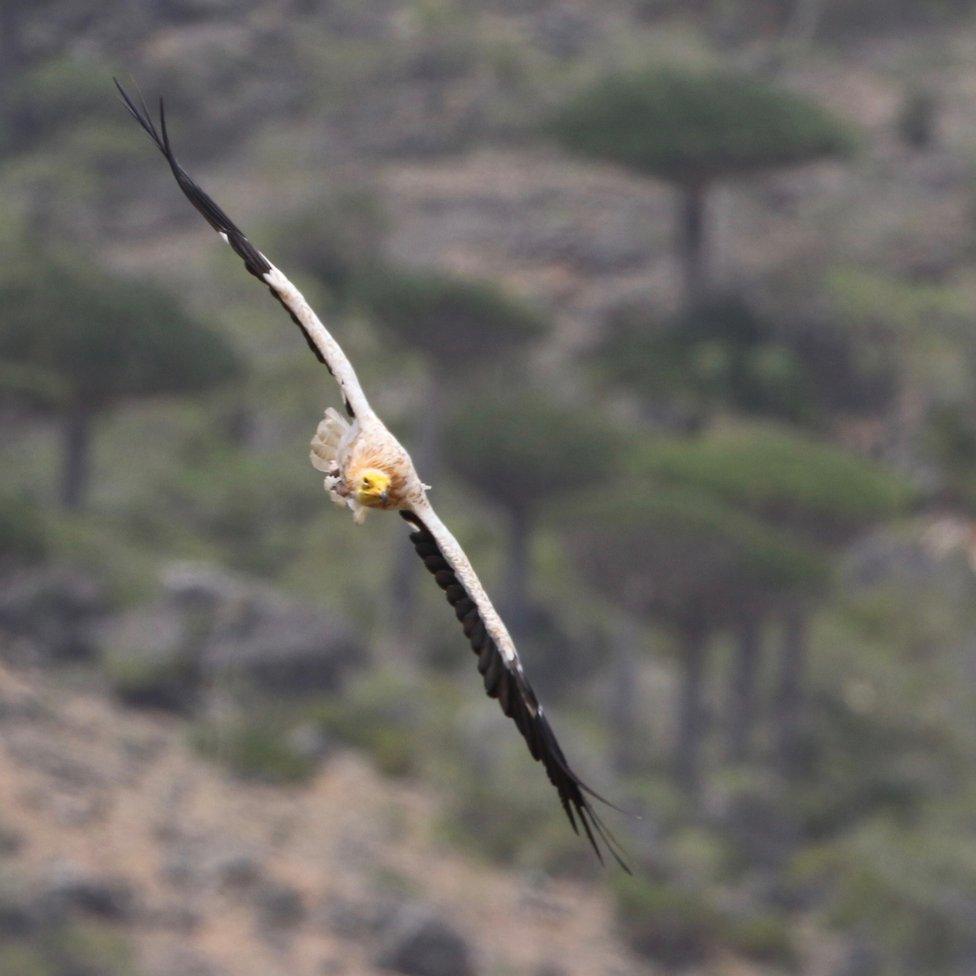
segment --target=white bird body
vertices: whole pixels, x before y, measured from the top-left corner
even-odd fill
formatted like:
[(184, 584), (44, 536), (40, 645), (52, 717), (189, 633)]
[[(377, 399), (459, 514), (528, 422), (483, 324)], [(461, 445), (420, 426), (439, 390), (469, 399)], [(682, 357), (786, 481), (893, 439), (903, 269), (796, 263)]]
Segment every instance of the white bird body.
[(488, 695), (498, 699), (505, 713), (515, 721), (534, 758), (543, 764), (574, 830), (579, 823), (602, 861), (598, 838), (627, 873), (616, 843), (587, 798), (587, 794), (601, 800), (570, 768), (545, 714), (525, 676), (515, 645), (460, 544), (433, 510), (408, 452), (373, 411), (349, 359), (295, 286), (250, 241), (210, 197), (188, 175), (172, 154), (161, 101), (158, 132), (144, 103), (139, 108), (116, 82), (127, 108), (165, 156), (184, 195), (243, 260), (248, 271), (266, 285), (299, 326), (312, 352), (329, 369), (339, 385), (348, 419), (329, 407), (312, 440), (310, 459), (315, 468), (325, 474), (325, 487), (334, 503), (350, 509), (357, 524), (364, 520), (370, 508), (396, 510), (415, 528), (410, 537), (420, 557), (446, 595), (475, 653)]

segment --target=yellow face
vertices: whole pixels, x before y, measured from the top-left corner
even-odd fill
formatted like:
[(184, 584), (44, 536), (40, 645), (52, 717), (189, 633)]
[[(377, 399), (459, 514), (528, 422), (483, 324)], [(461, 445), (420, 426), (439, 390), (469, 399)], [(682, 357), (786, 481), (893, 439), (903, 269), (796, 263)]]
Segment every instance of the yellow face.
[(388, 503), (391, 480), (389, 475), (377, 468), (365, 468), (358, 473), (352, 484), (352, 490), (357, 501), (364, 506), (381, 508)]

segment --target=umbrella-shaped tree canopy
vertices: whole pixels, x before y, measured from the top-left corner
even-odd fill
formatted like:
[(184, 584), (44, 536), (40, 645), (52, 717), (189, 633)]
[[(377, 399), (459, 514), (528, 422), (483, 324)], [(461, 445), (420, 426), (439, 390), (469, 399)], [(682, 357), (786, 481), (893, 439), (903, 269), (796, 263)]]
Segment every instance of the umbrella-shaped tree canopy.
[(547, 331), (548, 323), (542, 312), (493, 283), (435, 271), (413, 271), (387, 268), (362, 276), (354, 287), (354, 295), (377, 323), (406, 347), (419, 348), (441, 367), (449, 368), (468, 362), (473, 369), (482, 362), (540, 337)]
[(63, 405), (80, 404), (94, 412), (126, 398), (190, 392), (209, 388), (238, 375), (243, 367), (238, 355), (221, 333), (191, 318), (171, 293), (142, 281), (136, 282), (95, 271), (89, 266), (34, 254), (34, 260), (10, 266), (0, 274), (0, 303), (5, 311), (0, 327), (0, 355), (9, 362), (49, 376), (48, 391), (59, 390)]
[(692, 306), (708, 295), (710, 285), (707, 264), (707, 193), (715, 181), (850, 153), (853, 143), (850, 129), (818, 104), (741, 72), (723, 71), (702, 72), (671, 67), (608, 75), (575, 96), (549, 119), (545, 128), (567, 150), (584, 158), (610, 162), (671, 183), (679, 190), (678, 222), (685, 305)]
[(454, 419), (447, 435), (453, 467), (483, 496), (510, 509), (534, 513), (565, 493), (599, 482), (611, 484), (615, 478), (615, 461), (621, 438), (616, 428), (593, 410), (574, 408), (556, 402), (540, 392), (524, 392), (514, 395), (475, 396)]
[(549, 130), (566, 149), (583, 156), (618, 163), (636, 171), (682, 185), (699, 184), (734, 176), (848, 154), (854, 145), (851, 130), (827, 110), (808, 99), (770, 85), (746, 74), (729, 71), (698, 72), (670, 67), (607, 76), (569, 102), (550, 119)]
[(0, 305), (6, 310), (0, 322), (0, 356), (4, 361), (0, 384), (8, 395), (60, 414), (64, 429), (64, 466), (61, 497), (68, 508), (78, 507), (84, 501), (92, 418), (124, 400), (207, 390), (242, 373), (242, 361), (222, 334), (192, 319), (169, 293), (157, 287), (96, 271), (89, 265), (36, 251), (26, 253), (0, 271)]
[(870, 524), (905, 511), (914, 493), (905, 480), (879, 464), (849, 452), (772, 425), (742, 424), (719, 427), (694, 440), (661, 438), (631, 456), (635, 471), (674, 490), (706, 491), (723, 502), (768, 522), (798, 531), (822, 546), (846, 541)]
[(529, 552), (532, 534), (541, 512), (567, 493), (585, 486), (613, 482), (620, 439), (618, 430), (599, 414), (560, 403), (537, 391), (501, 396), (496, 389), (476, 389), (448, 428), (448, 445), (452, 466), (480, 496), (503, 507), (509, 516), (508, 579), (507, 610), (514, 632), (525, 629), (528, 607)]
[(827, 576), (827, 563), (812, 547), (730, 506), (708, 491), (628, 479), (615, 492), (583, 493), (558, 510), (579, 567), (596, 588), (631, 612), (649, 613), (678, 626), (720, 627), (761, 609), (766, 603), (790, 592), (820, 588)]

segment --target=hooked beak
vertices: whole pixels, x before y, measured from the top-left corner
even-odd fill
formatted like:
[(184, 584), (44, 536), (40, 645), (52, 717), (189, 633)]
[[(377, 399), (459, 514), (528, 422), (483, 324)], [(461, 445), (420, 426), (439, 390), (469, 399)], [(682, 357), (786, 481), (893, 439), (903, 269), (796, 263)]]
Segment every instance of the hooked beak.
[(381, 503), (385, 505), (389, 499), (389, 490), (385, 490), (379, 494), (379, 498)]

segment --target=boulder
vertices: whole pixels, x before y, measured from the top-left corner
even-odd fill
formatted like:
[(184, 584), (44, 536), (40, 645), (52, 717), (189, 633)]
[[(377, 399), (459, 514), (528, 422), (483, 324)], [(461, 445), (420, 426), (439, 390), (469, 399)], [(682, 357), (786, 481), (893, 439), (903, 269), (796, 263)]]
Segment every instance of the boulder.
[(278, 931), (300, 924), (305, 918), (305, 907), (301, 892), (291, 886), (278, 883), (266, 883), (256, 894), (256, 908), (261, 925), (268, 930)]
[(229, 672), (246, 677), (261, 688), (281, 695), (337, 690), (348, 668), (365, 659), (364, 647), (352, 628), (336, 615), (287, 599), (268, 587), (238, 580), (214, 569), (180, 566), (169, 570), (164, 581), (170, 600), (209, 621), (199, 656), (203, 678), (223, 677)]
[(89, 576), (70, 569), (44, 567), (7, 573), (0, 585), (0, 632), (21, 640), (15, 646), (29, 648), (32, 656), (40, 663), (72, 662), (90, 659), (95, 653), (93, 626), (96, 619), (106, 608), (102, 587)]
[(240, 579), (213, 567), (180, 564), (169, 567), (163, 577), (163, 592), (157, 600), (116, 618), (105, 631), (106, 665), (115, 693), (128, 704), (187, 713), (197, 706), (203, 689), (212, 683), (223, 687), (229, 676), (278, 695), (301, 695), (338, 689), (350, 668), (365, 660), (364, 648), (353, 629), (335, 615), (286, 598), (272, 588)]
[(376, 959), (378, 966), (406, 976), (474, 976), (475, 971), (468, 943), (452, 926), (426, 907), (406, 905), (397, 913), (387, 931), (383, 933)]
[(73, 864), (58, 865), (40, 885), (37, 900), (42, 915), (53, 922), (75, 913), (91, 916), (111, 921), (129, 921), (135, 913), (135, 897), (131, 885), (124, 880), (113, 876), (102, 876), (85, 870)]

